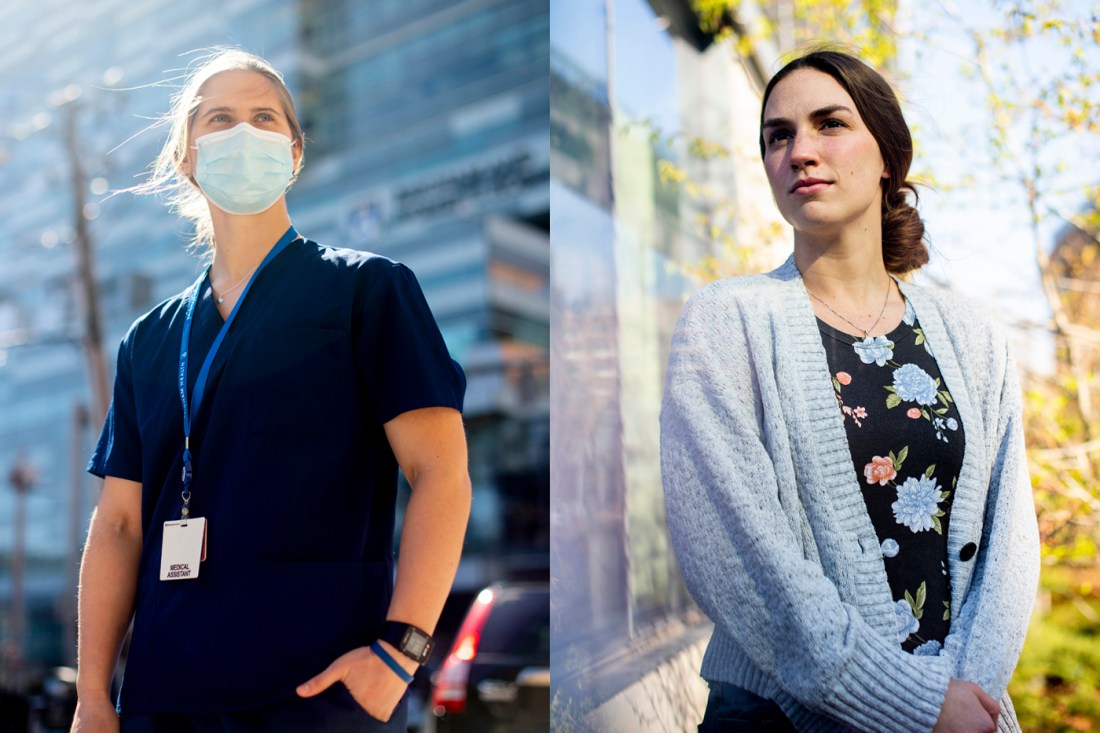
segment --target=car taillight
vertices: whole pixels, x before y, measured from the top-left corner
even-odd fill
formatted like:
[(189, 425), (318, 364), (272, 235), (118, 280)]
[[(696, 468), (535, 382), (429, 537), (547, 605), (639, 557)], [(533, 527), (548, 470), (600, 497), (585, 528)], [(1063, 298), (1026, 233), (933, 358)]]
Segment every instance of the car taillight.
[(469, 663), (457, 660), (452, 656), (446, 660), (436, 678), (432, 691), (432, 706), (434, 714), (441, 715), (447, 712), (454, 713), (462, 712), (466, 705), (466, 688), (469, 672)]
[(465, 710), (467, 698), (467, 688), (471, 661), (475, 659), (483, 628), (494, 603), (494, 595), (492, 589), (485, 589), (478, 596), (468, 613), (456, 637), (455, 643), (436, 676), (433, 687), (431, 701), (433, 711), (437, 716), (446, 713), (458, 713)]

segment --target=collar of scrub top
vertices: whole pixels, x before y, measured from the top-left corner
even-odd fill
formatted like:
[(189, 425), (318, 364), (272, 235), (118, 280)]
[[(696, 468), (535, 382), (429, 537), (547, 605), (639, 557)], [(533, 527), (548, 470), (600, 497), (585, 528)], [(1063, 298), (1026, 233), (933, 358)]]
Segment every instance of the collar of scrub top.
[(184, 518), (188, 513), (187, 508), (190, 498), (190, 488), (192, 472), (189, 442), (192, 415), (197, 414), (203, 397), (212, 362), (252, 285), (266, 266), (299, 236), (292, 225), (282, 236), (257, 268), (242, 291), (237, 301), (208, 350), (195, 382), (191, 399), (187, 395), (187, 384), (189, 340), (194, 312), (204, 283), (210, 274), (209, 266), (195, 283), (187, 307), (181, 340), (178, 379), (179, 392), (183, 411), (185, 445), (183, 455), (183, 482)]

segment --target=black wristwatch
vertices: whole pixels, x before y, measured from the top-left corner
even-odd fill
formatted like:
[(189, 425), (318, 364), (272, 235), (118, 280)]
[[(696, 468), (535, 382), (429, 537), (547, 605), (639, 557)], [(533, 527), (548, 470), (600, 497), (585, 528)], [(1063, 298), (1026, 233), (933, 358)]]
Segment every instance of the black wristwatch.
[(434, 647), (434, 641), (431, 636), (422, 630), (412, 625), (394, 621), (386, 621), (380, 634), (379, 639), (388, 643), (412, 660), (422, 665), (427, 661)]

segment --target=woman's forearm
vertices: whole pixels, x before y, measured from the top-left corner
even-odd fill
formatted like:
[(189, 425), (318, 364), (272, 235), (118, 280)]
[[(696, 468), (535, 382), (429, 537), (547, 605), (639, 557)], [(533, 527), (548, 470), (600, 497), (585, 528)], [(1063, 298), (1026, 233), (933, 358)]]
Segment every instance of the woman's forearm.
[(415, 481), (405, 515), (401, 536), (397, 575), (393, 597), (386, 617), (417, 626), (432, 634), (450, 590), (459, 561), (469, 513), (471, 497), (470, 481), (464, 466), (452, 469), (443, 467), (423, 474)]
[(396, 457), (412, 488), (402, 527), (396, 582), (386, 619), (412, 624), (432, 634), (447, 597), (459, 562), (471, 501), (471, 488), (464, 428), (459, 411), (450, 408), (432, 407), (405, 412), (385, 424), (386, 435)]
[(139, 562), (142, 549), (141, 529), (121, 519), (102, 512), (102, 507), (93, 515), (80, 569), (78, 637), (78, 696), (85, 700), (98, 697), (109, 697), (111, 681), (123, 639), (132, 617), (136, 593)]

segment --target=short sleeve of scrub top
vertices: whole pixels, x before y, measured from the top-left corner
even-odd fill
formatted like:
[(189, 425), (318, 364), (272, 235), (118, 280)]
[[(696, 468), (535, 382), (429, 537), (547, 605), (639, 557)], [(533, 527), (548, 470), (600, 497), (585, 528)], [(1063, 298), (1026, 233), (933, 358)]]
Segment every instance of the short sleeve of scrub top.
[(132, 379), (131, 344), (132, 330), (119, 346), (113, 396), (99, 440), (89, 464), (89, 471), (100, 478), (111, 476), (138, 482), (142, 482), (142, 464), (140, 435), (138, 431), (135, 398)]
[(461, 410), (465, 384), (463, 372), (450, 356), (434, 318), (413, 272), (402, 263), (389, 263), (385, 275), (377, 279), (367, 293), (362, 316), (362, 326), (355, 345), (358, 359), (369, 386), (374, 416), (382, 424), (405, 412), (425, 407), (443, 406)]

